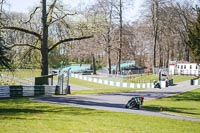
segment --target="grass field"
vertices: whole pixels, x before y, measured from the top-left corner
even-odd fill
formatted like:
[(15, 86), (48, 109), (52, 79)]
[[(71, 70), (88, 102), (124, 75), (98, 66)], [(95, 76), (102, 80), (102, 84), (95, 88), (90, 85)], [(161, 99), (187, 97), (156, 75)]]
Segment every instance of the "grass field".
[(133, 83), (147, 83), (155, 81), (153, 80), (158, 80), (158, 76), (154, 74), (135, 74), (137, 75), (132, 75), (125, 78), (124, 77), (124, 82)]
[(41, 75), (41, 70), (39, 69), (16, 69), (14, 72), (2, 70), (1, 72), (0, 70), (0, 74), (4, 74), (16, 77), (22, 79), (28, 78), (31, 77), (37, 77)]
[(174, 96), (169, 97), (156, 100), (146, 101), (144, 105), (145, 108), (147, 108), (159, 111), (161, 106), (163, 109), (163, 111), (169, 112), (169, 113), (181, 115), (190, 116), (198, 118), (200, 118), (200, 88), (195, 90), (187, 92)]
[(118, 87), (110, 86), (96, 83), (83, 80), (82, 80), (75, 78), (71, 77), (69, 81), (70, 81), (70, 85), (71, 84), (84, 87), (89, 88), (91, 89), (89, 90), (80, 90), (74, 91), (72, 87), (71, 91), (72, 89), (72, 94), (92, 94), (103, 93), (118, 92), (128, 92), (136, 90), (143, 90), (141, 89), (126, 88)]
[[(73, 107), (68, 106), (51, 104), (35, 102), (29, 100), (29, 98), (12, 98), (8, 99), (0, 99), (0, 132), (5, 133), (28, 133), (26, 132), (35, 133), (102, 133), (168, 133), (175, 133), (179, 132), (184, 133), (198, 133), (200, 130), (200, 122), (195, 122), (183, 120), (178, 120), (165, 118), (161, 117), (147, 116), (134, 114), (113, 112), (96, 110)], [(148, 108), (158, 111), (162, 105), (163, 110), (169, 113), (190, 116), (200, 118), (200, 88), (192, 91), (162, 99), (144, 102), (144, 108)], [(76, 85), (91, 88), (93, 90), (71, 92), (74, 94), (95, 93), (117, 92), (122, 91), (130, 91), (134, 89), (129, 90), (124, 88), (112, 87), (76, 79), (74, 78), (70, 78), (70, 83)], [(23, 78), (30, 77), (30, 71), (28, 72), (20, 72), (18, 77)], [(182, 77), (176, 81), (179, 82), (186, 79)], [(36, 75), (40, 72), (36, 72), (35, 75)]]
[[(72, 91), (72, 94), (89, 94), (100, 93), (117, 92), (128, 92), (136, 90), (142, 90), (142, 87), (141, 89), (131, 88), (132, 89), (128, 88), (116, 87), (100, 84), (96, 83), (83, 80), (78, 79), (76, 78), (70, 77), (70, 84), (77, 85), (75, 86), (80, 86), (88, 88), (91, 88), (91, 90), (85, 90), (77, 91)], [(192, 79), (194, 77), (192, 76), (174, 76), (174, 82), (176, 83)], [(150, 76), (144, 76), (147, 78), (143, 78), (146, 79), (148, 78), (146, 77), (152, 76), (153, 75), (148, 75)], [(143, 76), (139, 76), (139, 78), (143, 77)], [(73, 88), (71, 89), (73, 90)]]
[(176, 75), (172, 76), (172, 77), (174, 81), (174, 83), (177, 83), (182, 82), (188, 80), (190, 80), (196, 77), (194, 76), (183, 76), (179, 75)]
[[(136, 75), (130, 76), (126, 78), (124, 78), (124, 82), (133, 83), (144, 83), (142, 82), (146, 83), (147, 81), (147, 83), (151, 81), (152, 83), (154, 80), (158, 80), (158, 75), (152, 74), (144, 74), (140, 75)], [(173, 75), (172, 78), (174, 83), (177, 83), (182, 82), (188, 80), (190, 80), (196, 77), (194, 76), (189, 76), (177, 75)]]
[(0, 127), (0, 132), (5, 133), (28, 133), (26, 132), (35, 133), (134, 133), (132, 132), (141, 133), (175, 133), (179, 132), (184, 133), (198, 133), (200, 130), (200, 122), (196, 122), (180, 120), (171, 119), (158, 117), (147, 116), (125, 113), (121, 113), (105, 111), (101, 111), (89, 109), (79, 108), (61, 105), (57, 105), (44, 103), (33, 102), (26, 98), (20, 98), (18, 99), (0, 99), (0, 120), (1, 118)]
[(0, 79), (0, 85), (16, 85), (20, 83), (17, 82), (12, 80), (1, 78)]

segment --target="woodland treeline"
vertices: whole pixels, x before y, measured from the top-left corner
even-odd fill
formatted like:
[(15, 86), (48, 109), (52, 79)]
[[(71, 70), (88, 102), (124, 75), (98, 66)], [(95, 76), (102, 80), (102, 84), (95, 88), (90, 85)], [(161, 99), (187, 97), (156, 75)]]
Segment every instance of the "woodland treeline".
[[(139, 66), (140, 65), (150, 69), (154, 67), (168, 67), (169, 61), (187, 61), (194, 62), (198, 60), (191, 50), (189, 43), (191, 28), (197, 20), (199, 14), (198, 1), (194, 2), (190, 0), (181, 0), (177, 1), (167, 0), (146, 0), (142, 8), (139, 19), (127, 22), (124, 18), (126, 6), (131, 2), (128, 0), (98, 0), (93, 4), (81, 10), (77, 9), (72, 10), (69, 6), (63, 3), (62, 0), (42, 0), (42, 4), (38, 3), (38, 5), (32, 7), (29, 14), (13, 12), (9, 12), (5, 8), (8, 4), (6, 0), (0, 0), (1, 5), (0, 24), (0, 35), (4, 40), (4, 45), (10, 49), (6, 54), (11, 60), (11, 64), (16, 68), (39, 68), (46, 69), (49, 67), (58, 67), (62, 65), (67, 65), (71, 63), (90, 63), (97, 67), (108, 66), (111, 74), (111, 65), (118, 64), (118, 71), (120, 71), (120, 62), (135, 60)], [(48, 74), (48, 70), (42, 73), (42, 75)], [(46, 47), (44, 41), (46, 37), (47, 42)], [(48, 33), (48, 37), (44, 35)], [(198, 55), (198, 50), (196, 54)]]

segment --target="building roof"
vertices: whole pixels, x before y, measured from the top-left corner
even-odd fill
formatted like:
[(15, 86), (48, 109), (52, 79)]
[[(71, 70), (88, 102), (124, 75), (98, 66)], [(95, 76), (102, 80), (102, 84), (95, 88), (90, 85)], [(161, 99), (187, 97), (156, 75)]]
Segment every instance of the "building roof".
[(198, 63), (192, 62), (193, 63), (186, 61), (170, 61), (169, 64), (170, 65), (183, 64), (196, 64)]

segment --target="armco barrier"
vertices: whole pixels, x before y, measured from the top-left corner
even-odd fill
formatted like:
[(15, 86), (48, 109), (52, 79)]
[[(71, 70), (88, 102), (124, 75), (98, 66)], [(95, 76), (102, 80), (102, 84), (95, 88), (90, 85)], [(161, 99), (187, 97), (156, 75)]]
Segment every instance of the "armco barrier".
[(191, 81), (191, 85), (200, 85), (200, 80), (198, 80), (192, 79)]
[(0, 86), (0, 98), (15, 97), (19, 97), (36, 96), (41, 96), (50, 95), (54, 95), (56, 90), (59, 86), (41, 86), (37, 85), (39, 86)]
[(114, 86), (118, 87), (131, 88), (154, 88), (154, 84), (152, 83), (128, 83), (120, 82), (105, 80), (96, 78), (92, 78), (84, 75), (75, 74), (71, 74), (72, 77), (77, 78), (83, 80), (90, 81), (88, 82), (93, 82), (106, 85)]

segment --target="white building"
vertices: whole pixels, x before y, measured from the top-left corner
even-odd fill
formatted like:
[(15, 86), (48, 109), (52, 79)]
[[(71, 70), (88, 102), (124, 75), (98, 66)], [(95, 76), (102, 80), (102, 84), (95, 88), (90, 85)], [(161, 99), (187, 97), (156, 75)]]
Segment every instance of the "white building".
[(181, 62), (170, 62), (169, 65), (169, 74), (172, 75), (178, 75), (176, 74), (181, 75), (198, 75), (196, 76), (200, 75), (200, 65), (196, 64), (198, 63)]

